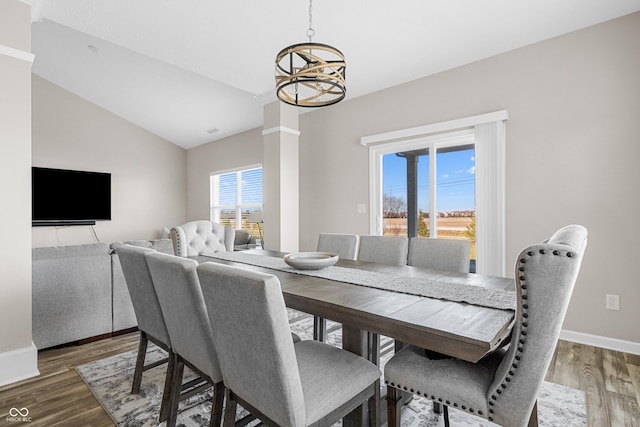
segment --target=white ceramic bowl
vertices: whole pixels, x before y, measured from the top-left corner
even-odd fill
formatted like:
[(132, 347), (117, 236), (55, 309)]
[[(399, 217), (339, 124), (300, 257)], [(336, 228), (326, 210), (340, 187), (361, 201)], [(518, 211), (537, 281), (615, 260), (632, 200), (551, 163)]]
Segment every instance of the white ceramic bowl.
[(291, 253), (284, 256), (284, 262), (295, 269), (308, 270), (318, 270), (335, 264), (339, 260), (339, 256), (335, 253), (325, 252), (301, 252), (297, 253)]

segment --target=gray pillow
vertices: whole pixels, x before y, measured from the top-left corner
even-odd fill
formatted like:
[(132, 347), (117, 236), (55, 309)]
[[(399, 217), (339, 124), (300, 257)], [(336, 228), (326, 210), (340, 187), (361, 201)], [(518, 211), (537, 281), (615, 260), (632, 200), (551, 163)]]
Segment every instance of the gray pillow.
[(235, 235), (234, 245), (245, 245), (249, 243), (251, 237), (249, 232), (245, 230), (236, 230)]

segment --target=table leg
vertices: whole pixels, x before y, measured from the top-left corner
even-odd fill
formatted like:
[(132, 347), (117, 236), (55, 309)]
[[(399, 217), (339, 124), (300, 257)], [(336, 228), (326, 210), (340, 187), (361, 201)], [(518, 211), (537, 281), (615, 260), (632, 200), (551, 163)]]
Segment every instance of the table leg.
[(322, 342), (326, 342), (327, 338), (326, 325), (326, 319), (314, 315), (314, 322), (313, 339)]
[[(342, 348), (358, 355), (369, 358), (368, 349), (369, 344), (366, 332), (343, 324), (342, 327)], [(367, 405), (362, 405), (343, 418), (343, 427), (358, 427), (365, 426), (368, 419), (368, 410)]]
[(388, 427), (401, 427), (401, 409), (403, 405), (402, 400), (402, 391), (393, 387), (387, 387), (387, 394), (386, 398), (387, 402), (387, 423)]

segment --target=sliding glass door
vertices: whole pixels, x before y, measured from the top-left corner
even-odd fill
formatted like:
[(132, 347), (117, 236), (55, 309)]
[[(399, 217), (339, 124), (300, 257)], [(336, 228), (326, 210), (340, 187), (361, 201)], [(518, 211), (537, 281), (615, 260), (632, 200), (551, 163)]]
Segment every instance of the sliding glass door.
[(383, 235), (401, 235), (411, 237), (423, 237), (470, 240), (472, 247), (472, 260), (476, 259), (475, 234), (476, 203), (475, 158), (475, 146), (472, 134), (426, 139), (421, 143), (414, 143), (410, 150), (386, 153), (382, 155), (382, 201)]

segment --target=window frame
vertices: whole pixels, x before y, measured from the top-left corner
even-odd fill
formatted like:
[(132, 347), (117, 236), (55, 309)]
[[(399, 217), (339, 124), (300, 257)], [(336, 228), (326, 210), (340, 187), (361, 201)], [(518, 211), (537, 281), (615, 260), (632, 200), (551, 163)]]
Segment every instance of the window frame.
[(220, 214), (220, 210), (235, 210), (236, 214), (235, 229), (239, 230), (242, 229), (242, 211), (248, 209), (256, 208), (262, 212), (264, 200), (259, 204), (255, 203), (242, 203), (242, 185), (237, 185), (236, 192), (236, 203), (233, 205), (221, 205), (219, 201), (220, 192), (219, 189), (221, 175), (233, 174), (237, 174), (237, 182), (241, 183), (242, 173), (253, 170), (262, 169), (262, 164), (254, 164), (226, 170), (211, 172), (210, 177), (209, 196), (210, 194), (210, 221), (221, 223)]
[[(475, 146), (476, 204), (476, 243), (477, 251), (476, 272), (483, 274), (502, 276), (506, 274), (505, 258), (506, 254), (505, 181), (505, 122), (509, 116), (506, 110), (490, 113), (363, 137), (360, 144), (369, 148), (369, 173), (370, 205), (369, 232), (373, 235), (381, 235), (383, 231), (382, 216), (382, 155), (424, 148), (426, 143), (441, 144), (441, 147), (471, 135)], [(431, 173), (435, 173), (435, 169), (430, 167)]]

